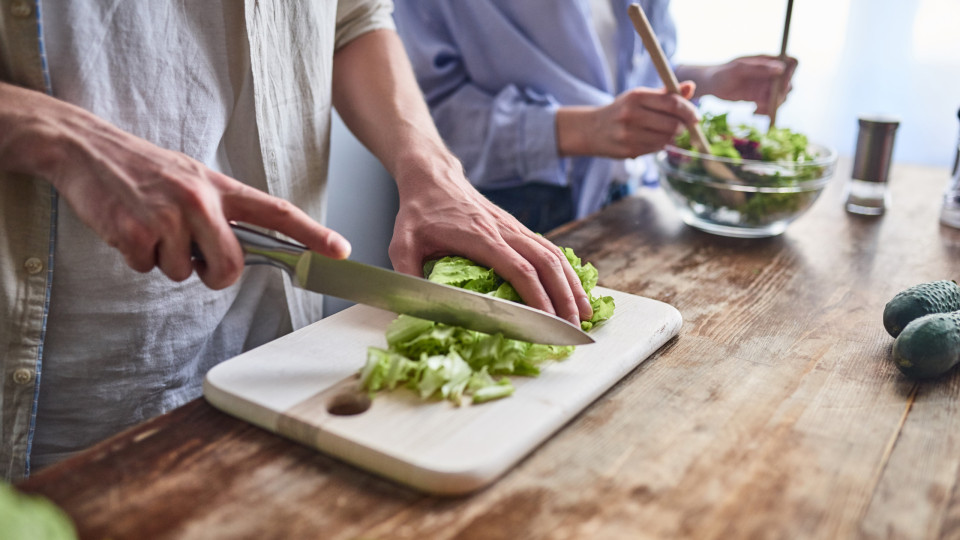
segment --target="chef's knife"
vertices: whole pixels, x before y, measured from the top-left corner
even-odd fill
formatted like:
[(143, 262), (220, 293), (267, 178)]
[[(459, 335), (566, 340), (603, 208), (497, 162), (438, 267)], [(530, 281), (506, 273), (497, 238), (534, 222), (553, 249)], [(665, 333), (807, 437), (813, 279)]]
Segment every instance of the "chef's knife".
[[(308, 250), (302, 245), (278, 239), (238, 224), (230, 224), (245, 254), (245, 264), (266, 264), (279, 267), (288, 273), (296, 286), (312, 291), (387, 310), (492, 334), (500, 333), (509, 338), (536, 343), (555, 345), (579, 345), (593, 343), (594, 339), (574, 325), (560, 318), (528, 306), (350, 260), (336, 260)], [(203, 256), (194, 245), (193, 256), (202, 260)]]

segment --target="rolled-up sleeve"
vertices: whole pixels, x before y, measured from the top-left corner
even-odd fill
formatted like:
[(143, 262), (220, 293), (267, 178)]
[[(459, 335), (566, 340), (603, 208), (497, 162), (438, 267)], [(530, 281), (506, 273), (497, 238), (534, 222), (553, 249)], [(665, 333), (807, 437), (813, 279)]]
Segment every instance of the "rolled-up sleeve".
[(521, 89), (511, 84), (492, 96), (471, 84), (465, 83), (453, 93), (435, 102), (431, 108), (437, 126), (451, 150), (460, 158), (471, 181), (479, 187), (503, 187), (517, 183), (534, 181), (552, 184), (565, 184), (567, 179), (557, 152), (555, 121), (558, 103), (548, 95), (539, 94), (529, 89)]
[[(507, 84), (500, 87), (491, 87), (480, 84), (471, 76), (471, 68), (459, 41), (451, 35), (450, 27), (444, 20), (444, 7), (440, 3), (416, 1), (397, 5), (396, 23), (438, 129), (446, 143), (462, 162), (468, 177), (475, 186), (485, 188), (507, 187), (526, 182), (538, 182), (559, 185), (566, 185), (565, 161), (558, 156), (556, 138), (556, 113), (560, 103), (552, 96), (521, 84)], [(474, 50), (470, 57), (475, 60), (483, 55)], [(497, 62), (512, 62), (510, 58), (496, 57)]]
[(379, 29), (396, 29), (392, 18), (393, 8), (393, 2), (386, 0), (339, 0), (337, 8), (337, 20), (335, 38), (335, 50), (340, 48), (362, 34)]

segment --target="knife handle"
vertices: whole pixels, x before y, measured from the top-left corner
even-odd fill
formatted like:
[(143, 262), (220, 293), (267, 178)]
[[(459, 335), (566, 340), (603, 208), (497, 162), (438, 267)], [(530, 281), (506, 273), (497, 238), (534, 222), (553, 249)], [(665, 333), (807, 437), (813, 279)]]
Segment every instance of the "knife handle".
[[(297, 243), (278, 239), (245, 226), (230, 221), (230, 225), (244, 253), (244, 261), (246, 265), (265, 264), (281, 268), (292, 276), (296, 273), (295, 266), (300, 257), (307, 248)], [(205, 258), (196, 243), (191, 243), (191, 258), (204, 262)]]

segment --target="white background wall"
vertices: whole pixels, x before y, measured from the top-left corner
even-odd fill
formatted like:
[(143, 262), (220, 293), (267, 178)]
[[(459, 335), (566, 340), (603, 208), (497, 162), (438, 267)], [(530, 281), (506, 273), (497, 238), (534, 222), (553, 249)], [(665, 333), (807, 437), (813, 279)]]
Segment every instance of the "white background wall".
[[(960, 0), (795, 0), (787, 51), (801, 61), (794, 78), (794, 90), (778, 114), (778, 125), (806, 133), (811, 139), (837, 149), (841, 154), (852, 155), (855, 147), (858, 114), (884, 113), (901, 119), (894, 147), (894, 160), (940, 166), (952, 166), (960, 127), (956, 114), (960, 105)], [(681, 63), (702, 64), (719, 63), (741, 55), (758, 53), (779, 54), (787, 0), (739, 0), (731, 3), (712, 0), (672, 0), (671, 7), (678, 29), (677, 60)], [(753, 107), (707, 100), (703, 105), (709, 110), (735, 110), (738, 119), (750, 119)]]

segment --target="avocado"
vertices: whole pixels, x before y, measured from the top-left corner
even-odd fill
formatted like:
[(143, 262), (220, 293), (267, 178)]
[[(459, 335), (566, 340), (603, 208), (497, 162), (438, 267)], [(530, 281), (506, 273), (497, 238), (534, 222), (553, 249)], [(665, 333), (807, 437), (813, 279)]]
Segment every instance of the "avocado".
[(890, 335), (896, 338), (910, 322), (922, 316), (934, 313), (947, 313), (960, 310), (960, 288), (954, 280), (942, 280), (921, 284), (911, 287), (897, 294), (886, 304), (883, 315), (883, 323), (885, 328)]
[(909, 377), (917, 379), (923, 379), (935, 377), (947, 372), (960, 361), (960, 310), (949, 313), (936, 313), (923, 316), (908, 323), (894, 342), (893, 351), (893, 359), (900, 371)]

